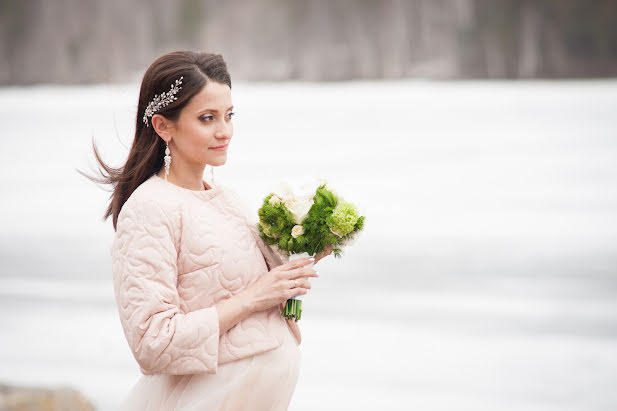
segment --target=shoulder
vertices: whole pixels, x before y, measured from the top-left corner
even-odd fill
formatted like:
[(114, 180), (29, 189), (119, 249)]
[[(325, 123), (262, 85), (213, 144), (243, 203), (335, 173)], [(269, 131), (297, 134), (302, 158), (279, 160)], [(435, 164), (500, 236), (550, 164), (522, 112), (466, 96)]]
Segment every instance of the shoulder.
[(125, 226), (128, 220), (134, 224), (165, 225), (171, 225), (171, 221), (170, 216), (173, 215), (173, 203), (178, 201), (171, 196), (166, 192), (165, 187), (159, 184), (153, 178), (149, 178), (136, 188), (123, 205), (118, 216), (118, 230), (122, 222)]
[(132, 202), (139, 202), (147, 199), (158, 198), (165, 198), (165, 188), (155, 177), (155, 175), (153, 175), (147, 179), (140, 184), (131, 194), (127, 200), (126, 203), (130, 204)]
[(133, 257), (149, 255), (155, 250), (163, 250), (170, 255), (174, 254), (179, 236), (178, 230), (179, 224), (167, 213), (158, 200), (139, 195), (132, 196), (126, 201), (119, 214), (116, 226), (115, 235), (109, 250), (112, 255), (117, 259), (119, 254), (133, 253)]

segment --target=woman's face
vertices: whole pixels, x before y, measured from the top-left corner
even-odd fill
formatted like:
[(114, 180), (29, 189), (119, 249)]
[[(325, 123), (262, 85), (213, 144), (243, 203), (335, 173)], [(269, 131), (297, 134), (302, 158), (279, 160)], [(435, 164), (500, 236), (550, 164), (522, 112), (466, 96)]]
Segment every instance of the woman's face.
[[(207, 164), (214, 166), (222, 165), (226, 162), (228, 145), (233, 134), (232, 113), (231, 89), (228, 85), (212, 81), (208, 81), (201, 91), (196, 94), (182, 110), (177, 121), (169, 124), (169, 133), (172, 139), (169, 144), (173, 159), (180, 157), (182, 163), (189, 167), (203, 167)], [(227, 147), (217, 150), (213, 147), (227, 145)]]

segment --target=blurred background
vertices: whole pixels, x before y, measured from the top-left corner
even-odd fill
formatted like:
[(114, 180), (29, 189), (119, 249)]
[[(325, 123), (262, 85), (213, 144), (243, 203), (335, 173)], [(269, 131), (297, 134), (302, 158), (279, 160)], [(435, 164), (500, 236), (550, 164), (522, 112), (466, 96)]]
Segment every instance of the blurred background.
[(121, 329), (113, 294), (109, 248), (114, 234), (111, 220), (102, 221), (111, 193), (76, 172), (96, 173), (92, 142), (111, 166), (122, 166), (132, 142), (141, 76), (154, 59), (171, 50), (188, 49), (222, 53), (232, 74), (235, 130), (226, 165), (214, 169), (214, 181), (233, 187), (255, 211), (285, 170), (287, 180), (308, 176), (325, 178), (366, 216), (365, 230), (340, 260), (330, 256), (316, 265), (320, 275), (304, 300), (301, 375), (289, 410), (467, 410), (584, 411), (617, 410), (617, 0), (356, 0), (154, 1), (0, 0), (0, 189), (0, 309), (4, 313), (0, 334), (0, 389), (0, 409), (11, 409), (28, 397), (43, 396), (38, 390), (21, 391), (16, 387), (73, 388), (91, 402), (55, 408), (115, 410), (141, 375)]

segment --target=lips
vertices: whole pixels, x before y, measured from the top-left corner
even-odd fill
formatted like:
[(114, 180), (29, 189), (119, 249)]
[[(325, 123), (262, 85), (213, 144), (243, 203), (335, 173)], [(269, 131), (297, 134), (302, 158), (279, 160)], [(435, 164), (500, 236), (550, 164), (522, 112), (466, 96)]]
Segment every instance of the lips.
[(213, 149), (220, 149), (225, 148), (229, 145), (227, 144), (218, 146), (212, 147), (209, 148)]

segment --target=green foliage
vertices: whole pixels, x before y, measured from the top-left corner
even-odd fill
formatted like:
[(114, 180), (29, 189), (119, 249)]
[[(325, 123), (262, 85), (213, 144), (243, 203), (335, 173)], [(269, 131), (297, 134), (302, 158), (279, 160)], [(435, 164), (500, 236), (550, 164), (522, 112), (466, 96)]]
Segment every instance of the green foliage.
[[(341, 246), (363, 228), (364, 216), (359, 216), (356, 208), (353, 204), (339, 200), (334, 194), (325, 188), (325, 183), (317, 188), (313, 199), (313, 203), (307, 215), (302, 222), (304, 233), (294, 238), (291, 234), (295, 223), (292, 215), (282, 201), (277, 204), (270, 203), (273, 193), (266, 196), (261, 207), (258, 211), (260, 221), (257, 225), (261, 237), (270, 245), (276, 245), (279, 249), (288, 253), (299, 253), (306, 252), (310, 255), (315, 255), (325, 250), (328, 246), (333, 245), (333, 253), (336, 258), (341, 258), (342, 252)], [(340, 237), (332, 233), (330, 227), (335, 227), (337, 233), (344, 234)]]
[(363, 230), (364, 225), (364, 221), (365, 217), (364, 216), (360, 216), (357, 221), (353, 231), (359, 231)]
[(268, 241), (269, 238), (268, 244), (272, 245), (280, 240), (289, 240), (285, 236), (287, 233), (290, 237), (291, 230), (295, 224), (291, 213), (290, 213), (282, 202), (276, 205), (269, 204), (269, 201), (273, 194), (269, 194), (264, 200), (262, 207), (258, 210), (258, 214), (260, 221), (257, 226), (260, 231), (260, 236)]

